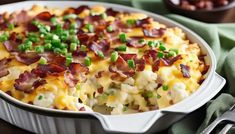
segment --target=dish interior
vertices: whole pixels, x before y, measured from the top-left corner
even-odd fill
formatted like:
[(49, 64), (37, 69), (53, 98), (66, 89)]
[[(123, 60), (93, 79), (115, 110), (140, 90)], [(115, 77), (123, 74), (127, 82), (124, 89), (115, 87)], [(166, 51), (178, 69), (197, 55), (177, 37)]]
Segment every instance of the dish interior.
[(106, 8), (99, 5), (85, 6), (87, 5), (62, 9), (58, 8), (48, 8), (43, 6), (35, 5), (31, 9), (25, 10), (21, 10), (11, 13), (2, 13), (0, 16), (0, 49), (1, 53), (0, 58), (1, 72), (0, 85), (0, 89), (6, 93), (22, 102), (42, 107), (63, 110), (97, 112), (104, 114), (126, 114), (142, 112), (160, 109), (176, 104), (194, 93), (200, 86), (206, 78), (208, 70), (211, 66), (211, 61), (205, 60), (208, 55), (205, 48), (200, 48), (201, 44), (197, 44), (193, 40), (189, 40), (186, 34), (181, 28), (160, 23), (157, 19), (140, 12), (124, 12), (110, 8)]

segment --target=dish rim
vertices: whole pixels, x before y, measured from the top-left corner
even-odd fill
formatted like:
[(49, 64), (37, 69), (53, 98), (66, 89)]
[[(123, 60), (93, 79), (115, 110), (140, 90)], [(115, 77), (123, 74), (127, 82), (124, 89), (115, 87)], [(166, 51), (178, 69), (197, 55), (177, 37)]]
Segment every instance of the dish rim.
[[(213, 52), (207, 43), (198, 35), (194, 32), (188, 28), (180, 24), (179, 23), (157, 14), (146, 11), (143, 10), (117, 4), (108, 3), (102, 2), (98, 2), (76, 1), (24, 1), (22, 2), (18, 2), (10, 4), (2, 5), (0, 7), (6, 7), (10, 6), (19, 5), (20, 6), (16, 9), (12, 10), (14, 11), (18, 11), (18, 8), (21, 9), (25, 9), (25, 6), (20, 5), (18, 4), (28, 4), (30, 5), (28, 9), (32, 7), (32, 5), (48, 5), (45, 3), (58, 3), (56, 4), (68, 3), (73, 2), (77, 4), (75, 5), (69, 4), (71, 8), (72, 7), (77, 7), (80, 5), (86, 5), (90, 6), (95, 5), (101, 5), (105, 7), (110, 7), (114, 9), (126, 10), (130, 12), (136, 12), (143, 13), (149, 16), (154, 18), (155, 20), (159, 19), (177, 27), (181, 28), (183, 31), (187, 33), (186, 35), (190, 34), (193, 37), (198, 40), (201, 44), (199, 44), (200, 48), (202, 46), (206, 49), (207, 53), (210, 58), (210, 68), (208, 71), (208, 75), (205, 80), (196, 91), (186, 98), (180, 102), (163, 109), (157, 110), (152, 110), (156, 112), (163, 110), (167, 110), (175, 106), (176, 105), (181, 105), (179, 104), (186, 101), (190, 101), (189, 99), (193, 97), (193, 94), (194, 94), (203, 88), (205, 88), (205, 86), (211, 82), (212, 76), (213, 76), (215, 72), (216, 64), (215, 56)], [(85, 118), (91, 117), (97, 118), (97, 115), (103, 115), (103, 114), (96, 112), (87, 112), (71, 111), (54, 109), (41, 107), (39, 106), (28, 104), (16, 99), (13, 97), (0, 90), (0, 97), (6, 101), (14, 105), (15, 106), (27, 111), (43, 115), (48, 115), (58, 117), (67, 117), (76, 118), (74, 117)], [(136, 113), (131, 114), (131, 115), (136, 114), (141, 114), (146, 113), (152, 111), (146, 111), (148, 112)], [(192, 112), (190, 111), (185, 111), (185, 113)], [(58, 8), (59, 8), (58, 4), (57, 6), (54, 6)], [(116, 116), (114, 115), (107, 115), (110, 116)], [(48, 6), (51, 7), (53, 6)], [(64, 7), (65, 8), (68, 6)]]

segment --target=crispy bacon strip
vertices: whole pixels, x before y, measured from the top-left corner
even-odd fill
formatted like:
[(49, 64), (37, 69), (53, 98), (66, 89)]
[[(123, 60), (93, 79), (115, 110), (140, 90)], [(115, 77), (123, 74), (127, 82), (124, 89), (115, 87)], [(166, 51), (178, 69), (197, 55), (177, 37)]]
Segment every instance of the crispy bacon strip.
[(166, 29), (165, 28), (161, 28), (157, 29), (155, 28), (153, 29), (143, 29), (143, 32), (146, 37), (155, 38), (160, 37), (164, 34)]
[(183, 77), (188, 78), (192, 77), (190, 75), (190, 67), (186, 65), (182, 64), (180, 64), (182, 75), (183, 73)]
[(107, 53), (110, 47), (109, 43), (105, 40), (101, 40), (103, 41), (95, 42), (93, 41), (90, 46), (90, 48), (97, 56), (98, 54), (99, 50), (100, 51), (104, 53), (105, 55)]
[(35, 18), (36, 19), (44, 21), (50, 21), (50, 19), (54, 16), (49, 13), (51, 12), (45, 11), (43, 12), (42, 12), (36, 15)]
[(148, 17), (140, 20), (136, 20), (136, 26), (138, 27), (142, 27), (146, 25), (151, 23), (153, 20), (152, 18)]
[(40, 59), (40, 56), (35, 52), (27, 52), (25, 53), (15, 53), (15, 57), (17, 61), (22, 63), (28, 65), (32, 64), (36, 62)]
[(113, 8), (109, 8), (106, 10), (106, 14), (109, 16), (113, 16), (113, 17), (117, 16), (117, 15), (119, 12), (115, 10), (111, 9)]
[(38, 76), (42, 78), (46, 77), (47, 75), (48, 74), (53, 75), (57, 75), (62, 72), (65, 71), (65, 68), (60, 66), (56, 64), (48, 64), (46, 65), (38, 65), (34, 70), (33, 68), (32, 73), (36, 74), (36, 76)]
[(10, 59), (5, 58), (1, 60), (0, 61), (0, 78), (1, 78), (8, 75), (9, 73), (9, 71), (7, 69), (7, 64), (12, 60)]
[(11, 15), (9, 20), (10, 22), (11, 23), (19, 25), (25, 24), (29, 22), (32, 18), (28, 15), (27, 11), (23, 10), (21, 12), (16, 14), (17, 13), (15, 13)]
[(18, 90), (22, 91), (26, 93), (30, 93), (34, 91), (35, 89), (44, 84), (46, 84), (46, 80), (39, 78), (34, 74), (27, 71), (23, 72), (25, 73), (20, 74), (19, 78), (15, 80), (15, 82), (14, 86), (16, 90)]
[(141, 38), (132, 38), (127, 41), (127, 46), (137, 48), (141, 48), (145, 46), (147, 44), (143, 43), (140, 43), (139, 40)]
[(113, 73), (115, 74), (113, 75), (118, 75), (123, 78), (125, 78), (133, 76), (135, 73), (134, 69), (130, 68), (125, 60), (124, 60), (120, 55), (115, 63), (110, 65), (109, 67), (109, 71)]

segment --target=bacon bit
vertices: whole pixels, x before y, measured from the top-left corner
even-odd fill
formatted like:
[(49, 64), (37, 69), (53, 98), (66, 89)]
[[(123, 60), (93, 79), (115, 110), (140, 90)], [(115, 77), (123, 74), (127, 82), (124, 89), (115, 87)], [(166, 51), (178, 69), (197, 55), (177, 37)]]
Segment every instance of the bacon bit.
[(51, 52), (45, 52), (38, 55), (47, 59), (47, 63), (61, 65), (59, 66), (65, 67), (66, 66), (65, 63), (66, 60), (65, 57), (62, 56)]
[(48, 64), (46, 65), (39, 65), (34, 69), (32, 71), (33, 74), (37, 74), (35, 75), (38, 76), (42, 78), (46, 77), (47, 75), (48, 74), (53, 75), (57, 75), (57, 74), (62, 72), (65, 71), (65, 68), (55, 64)]
[(15, 52), (19, 49), (18, 48), (19, 43), (9, 40), (10, 41), (5, 41), (3, 44), (7, 51), (10, 52)]
[(137, 48), (141, 48), (145, 46), (147, 44), (143, 43), (139, 43), (139, 39), (141, 38), (132, 38), (127, 41), (127, 46)]
[(203, 71), (201, 72), (202, 74), (203, 75), (207, 73), (210, 67), (209, 65), (205, 65)]
[(162, 66), (170, 66), (174, 64), (174, 62), (176, 62), (178, 60), (182, 59), (182, 56), (181, 55), (177, 55), (177, 56), (170, 58), (162, 58), (155, 61), (154, 62), (152, 66), (152, 68), (154, 72), (159, 70), (159, 67)]
[(205, 78), (201, 78), (198, 83), (199, 85), (200, 83), (200, 85), (204, 82)]
[(119, 54), (122, 58), (122, 59), (126, 60), (125, 61), (133, 59), (132, 60), (138, 59), (137, 58), (137, 54), (127, 54), (121, 53)]
[(28, 65), (32, 64), (36, 62), (40, 59), (40, 57), (37, 53), (33, 52), (27, 52), (25, 53), (17, 53), (16, 52), (15, 57), (17, 61), (22, 63)]
[(89, 72), (89, 68), (79, 63), (71, 63), (69, 67), (70, 70), (73, 75), (83, 74), (81, 73), (85, 74), (88, 74)]
[(46, 11), (45, 11), (43, 12), (42, 12), (37, 15), (36, 15), (35, 19), (41, 20), (44, 21), (50, 21), (50, 19), (55, 15), (51, 15), (50, 12)]
[(117, 16), (117, 15), (119, 12), (115, 10), (111, 9), (113, 8), (109, 8), (106, 10), (106, 14), (109, 16), (113, 16), (113, 17)]
[(12, 60), (10, 59), (5, 58), (1, 60), (0, 61), (0, 78), (1, 78), (8, 75), (9, 73), (8, 69), (7, 71), (7, 67), (8, 63)]
[(98, 40), (99, 38), (96, 34), (92, 33), (88, 34), (81, 33), (83, 34), (77, 34), (77, 36), (79, 40), (81, 43), (81, 44), (85, 45), (89, 46), (88, 45), (94, 41), (94, 42)]
[(177, 55), (177, 56), (170, 58), (162, 58), (161, 61), (165, 66), (172, 66), (170, 65), (174, 64), (174, 62), (177, 62), (175, 61), (182, 59), (182, 56), (181, 55)]
[(75, 14), (80, 14), (81, 13), (86, 9), (91, 9), (89, 7), (85, 5), (83, 5), (79, 6), (79, 7), (75, 9)]
[(67, 8), (63, 13), (63, 15), (72, 14), (76, 13), (75, 12), (75, 8), (69, 7), (71, 8)]
[(9, 40), (12, 41), (19, 43), (22, 43), (22, 39), (18, 39), (17, 37), (17, 33), (16, 32), (12, 32), (10, 35)]
[(143, 29), (143, 32), (146, 37), (154, 38), (159, 37), (161, 37), (164, 33), (166, 29), (164, 28), (155, 29), (157, 28), (153, 29), (149, 29), (151, 30), (145, 29)]
[(203, 54), (201, 55), (199, 55), (198, 58), (200, 61), (205, 62), (205, 56), (208, 56)]
[(30, 93), (32, 92), (38, 87), (44, 84), (46, 84), (46, 80), (38, 78), (36, 75), (27, 71), (23, 72), (25, 73), (20, 74), (19, 78), (15, 80), (15, 82), (14, 86), (16, 90), (18, 90), (22, 91), (26, 93)]
[(155, 50), (146, 50), (144, 53), (144, 57), (143, 55), (144, 61), (145, 59), (147, 63), (152, 64), (156, 61), (157, 57), (157, 51)]
[(75, 87), (78, 82), (79, 81), (75, 78), (74, 77), (69, 71), (66, 71), (64, 75), (64, 82), (70, 87)]
[(85, 23), (89, 23), (93, 24), (94, 22), (98, 22), (102, 20), (103, 20), (100, 15), (92, 15), (94, 16), (89, 16), (85, 17), (84, 21)]
[(182, 75), (183, 73), (183, 77), (188, 78), (190, 78), (191, 77), (189, 71), (190, 71), (190, 67), (186, 65), (182, 64), (180, 64)]
[(152, 69), (154, 72), (159, 70), (160, 64), (160, 60), (157, 60), (153, 63), (152, 68)]
[(17, 14), (12, 14), (10, 17), (9, 22), (11, 23), (18, 24), (16, 25), (24, 24), (28, 23), (31, 19), (32, 18), (28, 15), (27, 11), (23, 10), (19, 13)]
[(65, 20), (64, 24), (63, 25), (64, 30), (65, 29), (69, 29), (71, 24), (72, 23), (68, 20)]
[(137, 59), (136, 61), (135, 59), (136, 69), (138, 71), (143, 71), (145, 68), (145, 64), (146, 64), (144, 59)]
[(148, 24), (149, 24), (154, 20), (152, 18), (148, 17), (140, 20), (136, 20), (136, 26), (139, 27), (143, 27)]
[(101, 87), (97, 89), (97, 92), (100, 94), (104, 93), (103, 92), (103, 87)]
[(94, 76), (97, 78), (101, 78), (103, 75), (104, 71), (100, 71)]
[(29, 23), (28, 22), (27, 27), (28, 32), (35, 32), (39, 31), (38, 27), (32, 24), (33, 23)]
[(12, 96), (12, 92), (10, 91), (8, 91), (4, 92), (10, 96)]
[(115, 63), (110, 65), (109, 67), (109, 71), (115, 74), (116, 75), (118, 74), (120, 77), (125, 78), (133, 76), (135, 73), (134, 69), (130, 68), (125, 60), (124, 60), (120, 55)]
[(86, 111), (85, 107), (82, 107), (78, 110), (81, 111)]
[(103, 54), (107, 55), (107, 53), (110, 47), (109, 43), (105, 40), (101, 40), (103, 41), (95, 42), (93, 41), (90, 46), (90, 48), (97, 56), (98, 54), (98, 52), (101, 51), (103, 52)]

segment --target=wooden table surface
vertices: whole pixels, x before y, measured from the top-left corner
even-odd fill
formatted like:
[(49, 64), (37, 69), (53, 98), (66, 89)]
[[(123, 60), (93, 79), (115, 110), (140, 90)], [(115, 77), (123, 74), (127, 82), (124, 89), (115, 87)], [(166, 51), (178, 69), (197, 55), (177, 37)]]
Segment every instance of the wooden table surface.
[[(12, 125), (1, 119), (0, 120), (0, 132), (4, 132), (4, 134), (15, 134), (17, 131), (17, 134), (31, 134), (31, 133), (24, 130), (22, 130), (22, 129)], [(235, 22), (235, 7), (234, 9), (228, 12), (224, 17), (224, 18), (222, 22), (224, 23), (229, 22), (229, 23), (231, 22)], [(9, 3), (23, 1), (21, 0), (0, 0), (0, 5), (3, 4)]]

